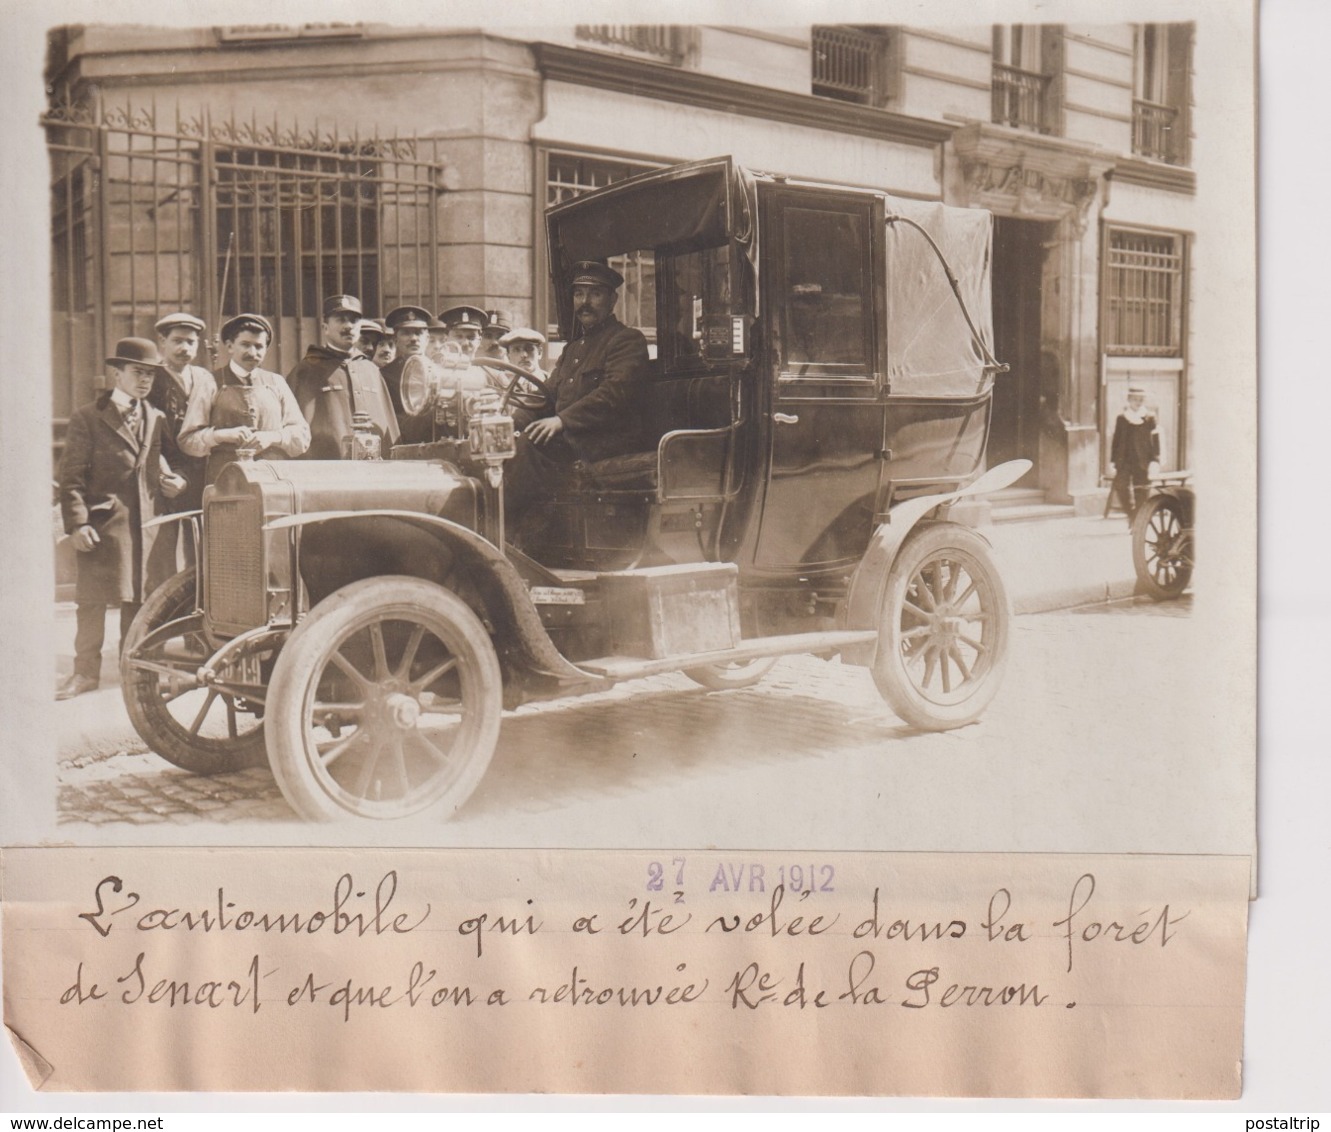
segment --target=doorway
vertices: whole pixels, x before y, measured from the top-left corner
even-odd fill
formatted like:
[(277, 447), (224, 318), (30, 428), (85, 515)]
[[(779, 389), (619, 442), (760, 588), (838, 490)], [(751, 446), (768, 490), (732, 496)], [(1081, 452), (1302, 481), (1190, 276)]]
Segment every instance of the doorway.
[(1008, 372), (997, 376), (994, 390), (988, 453), (989, 467), (1016, 458), (1028, 458), (1035, 466), (1018, 484), (1026, 488), (1039, 482), (1041, 300), (1046, 241), (1052, 240), (1054, 225), (1044, 222), (997, 216), (994, 226), (992, 283), (995, 350), (997, 358), (1010, 366)]

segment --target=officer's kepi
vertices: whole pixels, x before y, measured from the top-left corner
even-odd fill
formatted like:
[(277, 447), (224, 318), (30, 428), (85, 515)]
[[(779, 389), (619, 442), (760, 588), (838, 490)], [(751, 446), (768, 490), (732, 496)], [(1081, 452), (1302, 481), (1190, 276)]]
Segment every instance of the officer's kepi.
[(601, 285), (613, 291), (618, 289), (624, 282), (623, 275), (606, 264), (596, 261), (586, 260), (575, 263), (571, 271), (571, 285)]
[(363, 309), (360, 301), (356, 296), (344, 294), (327, 297), (323, 304), (323, 316), (326, 318), (332, 315), (341, 313), (353, 315), (359, 317), (363, 317)]
[(388, 328), (392, 330), (420, 330), (428, 328), (431, 317), (429, 313), (422, 308), (413, 306), (402, 306), (394, 309), (387, 314), (384, 320)]

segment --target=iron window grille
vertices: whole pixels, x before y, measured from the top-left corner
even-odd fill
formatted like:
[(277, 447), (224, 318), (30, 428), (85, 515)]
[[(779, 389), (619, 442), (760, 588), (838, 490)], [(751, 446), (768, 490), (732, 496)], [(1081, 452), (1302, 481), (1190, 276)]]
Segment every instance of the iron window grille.
[(357, 293), (371, 314), (410, 302), (436, 308), (439, 300), (437, 210), (443, 171), (433, 141), (404, 136), (364, 135), (213, 116), (175, 106), (174, 111), (90, 102), (58, 102), (43, 116), (51, 171), (52, 275), (53, 407), (57, 425), (103, 384), (103, 360), (119, 337), (148, 334), (162, 312), (181, 309), (198, 314), (215, 335), (219, 318), (249, 309), (272, 319), (278, 332), (265, 364), (285, 373), (317, 335), (322, 296), (339, 292)]
[(888, 28), (861, 28), (837, 25), (813, 26), (811, 41), (812, 94), (864, 105), (882, 107), (894, 96), (893, 35)]
[(1107, 235), (1105, 267), (1105, 312), (1102, 333), (1106, 353), (1115, 355), (1180, 357), (1183, 352), (1185, 245), (1183, 235), (1122, 228), (1110, 228)]
[(575, 38), (581, 41), (615, 49), (630, 51), (654, 57), (674, 65), (683, 64), (688, 54), (688, 42), (687, 29), (669, 25), (576, 25)]
[[(546, 155), (544, 204), (549, 207), (660, 166), (664, 163), (571, 153), (551, 152)], [(612, 258), (608, 262), (626, 278), (615, 313), (625, 324), (639, 328), (653, 344), (656, 339), (656, 286), (654, 253), (649, 250), (641, 250)], [(560, 332), (554, 316), (558, 306), (547, 282), (536, 292), (546, 294), (545, 320), (548, 338), (557, 338)]]

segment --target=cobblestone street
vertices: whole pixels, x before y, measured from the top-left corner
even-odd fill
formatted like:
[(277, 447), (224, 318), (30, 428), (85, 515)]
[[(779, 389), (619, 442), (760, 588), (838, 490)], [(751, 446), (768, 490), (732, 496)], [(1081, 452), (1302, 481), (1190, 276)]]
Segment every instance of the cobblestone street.
[[(1178, 674), (1191, 645), (1190, 599), (1175, 604), (1129, 603), (1016, 618), (1012, 665), (1003, 690), (979, 725), (932, 735), (909, 730), (881, 703), (865, 670), (808, 657), (786, 657), (755, 689), (709, 693), (680, 674), (633, 682), (597, 696), (529, 706), (506, 715), (494, 759), (478, 790), (449, 824), (412, 825), (406, 844), (700, 844), (724, 841), (754, 847), (789, 844), (893, 848), (992, 848), (996, 830), (1010, 850), (1077, 845), (1093, 815), (1107, 820), (1112, 839), (1138, 845), (1146, 827), (1179, 847), (1208, 845), (1207, 815), (1242, 793), (1244, 770), (1208, 773), (1209, 747), (1180, 741), (1165, 725), (1181, 688)], [(175, 769), (137, 743), (87, 747), (94, 706), (106, 732), (132, 735), (114, 687), (57, 709), (79, 719), (85, 749), (75, 752), (65, 734), (59, 772), (59, 819), (63, 829), (96, 827), (121, 839), (134, 828), (176, 825), (185, 841), (213, 840), (221, 827), (240, 823), (299, 836), (302, 830), (266, 768), (206, 778)], [(948, 813), (949, 845), (937, 845), (940, 813)], [(1177, 783), (1194, 784), (1186, 798)]]

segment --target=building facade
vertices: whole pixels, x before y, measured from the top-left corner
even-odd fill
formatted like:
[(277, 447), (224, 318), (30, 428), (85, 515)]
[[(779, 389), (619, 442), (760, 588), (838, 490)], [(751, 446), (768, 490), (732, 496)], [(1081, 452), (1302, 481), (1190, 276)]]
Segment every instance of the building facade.
[[(542, 216), (547, 205), (653, 166), (729, 153), (749, 167), (989, 210), (995, 215), (993, 277), (996, 354), (1012, 366), (996, 387), (989, 461), (1025, 456), (1035, 463), (1028, 485), (1088, 511), (1103, 501), (1109, 434), (1129, 382), (1143, 384), (1162, 424), (1165, 467), (1185, 467), (1190, 449), (1189, 282), (1194, 256), (1192, 25), (819, 26), (791, 29), (614, 25), (494, 30), (390, 27), (368, 24), (193, 29), (67, 26), (50, 34), (46, 127), (52, 172), (54, 412), (58, 425), (96, 387), (106, 347), (123, 334), (144, 334), (162, 311), (189, 308), (215, 327), (219, 316), (253, 308), (272, 317), (279, 332), (267, 365), (286, 371), (316, 334), (319, 296), (348, 290), (378, 314), (405, 302), (440, 310), (461, 301), (503, 310), (543, 328), (554, 324)], [(628, 279), (620, 313), (650, 333), (655, 316), (652, 265), (620, 264)]]

